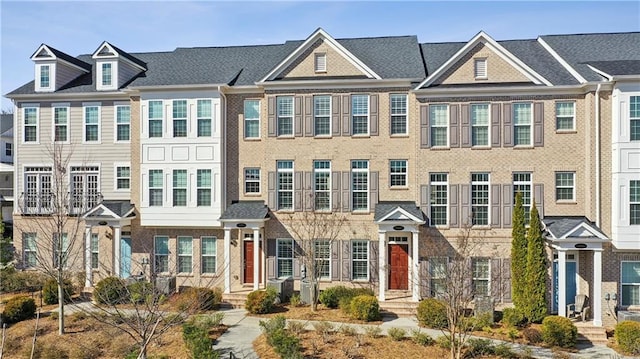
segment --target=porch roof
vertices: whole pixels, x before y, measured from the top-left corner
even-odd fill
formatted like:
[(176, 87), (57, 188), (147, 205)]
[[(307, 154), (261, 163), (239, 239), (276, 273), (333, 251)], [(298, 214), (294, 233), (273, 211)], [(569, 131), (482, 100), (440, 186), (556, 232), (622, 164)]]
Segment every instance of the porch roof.
[(543, 220), (547, 234), (548, 234), (547, 238), (555, 242), (564, 242), (585, 241), (604, 242), (609, 241), (608, 237), (592, 222), (588, 218), (581, 216), (574, 217), (564, 216), (546, 216)]
[(422, 212), (418, 207), (414, 201), (384, 201), (376, 204), (375, 211), (374, 221), (378, 223), (387, 221), (410, 220), (420, 223), (425, 223)]
[(220, 218), (222, 221), (247, 220), (264, 220), (268, 218), (268, 208), (264, 201), (239, 201), (233, 203), (229, 206), (227, 208)]
[(104, 200), (92, 209), (87, 212), (83, 217), (86, 219), (96, 219), (100, 218), (121, 219), (131, 217), (135, 217), (134, 211), (135, 207), (130, 201), (126, 200)]

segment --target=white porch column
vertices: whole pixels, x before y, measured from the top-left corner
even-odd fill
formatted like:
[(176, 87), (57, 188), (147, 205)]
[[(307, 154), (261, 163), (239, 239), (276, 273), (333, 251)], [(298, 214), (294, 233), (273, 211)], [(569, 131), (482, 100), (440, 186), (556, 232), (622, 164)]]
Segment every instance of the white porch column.
[(224, 230), (224, 264), (223, 262), (224, 268), (224, 293), (230, 293), (230, 264), (231, 230), (226, 228)]
[(602, 249), (598, 249), (593, 251), (593, 284), (594, 282), (593, 293), (592, 307), (593, 325), (596, 326), (602, 326)]
[(412, 300), (417, 303), (420, 299), (420, 289), (419, 266), (419, 233), (416, 231), (412, 231), (412, 257), (411, 261), (412, 265)]
[(84, 284), (86, 288), (92, 287), (92, 277), (91, 254), (91, 226), (86, 226), (85, 229), (85, 284)]
[(385, 238), (387, 233), (383, 232), (379, 232), (379, 293), (379, 301), (385, 301), (385, 293), (387, 286), (386, 253), (387, 253), (386, 242)]
[(114, 273), (116, 277), (120, 277), (121, 257), (121, 228), (118, 226), (114, 226), (113, 229), (114, 233), (113, 237), (114, 245)]
[(558, 250), (558, 306), (558, 315), (563, 317), (567, 317), (566, 308), (566, 251), (562, 250)]
[(259, 274), (260, 265), (259, 258), (259, 229), (254, 229), (253, 232), (253, 289), (254, 291), (259, 289), (259, 285), (260, 281)]

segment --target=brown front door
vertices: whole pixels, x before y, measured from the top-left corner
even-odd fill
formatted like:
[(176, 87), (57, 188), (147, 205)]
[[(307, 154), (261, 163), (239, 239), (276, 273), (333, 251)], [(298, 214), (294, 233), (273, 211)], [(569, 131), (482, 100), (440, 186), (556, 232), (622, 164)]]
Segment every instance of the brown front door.
[(389, 278), (389, 290), (408, 290), (408, 244), (389, 244), (389, 265), (390, 269)]
[(254, 271), (254, 264), (259, 266), (260, 275), (258, 276), (262, 277), (262, 272), (260, 264), (262, 259), (261, 244), (259, 250), (260, 250), (259, 255), (259, 263), (254, 263), (253, 251), (254, 245), (253, 241), (244, 241), (244, 283), (253, 283), (254, 281), (253, 275)]

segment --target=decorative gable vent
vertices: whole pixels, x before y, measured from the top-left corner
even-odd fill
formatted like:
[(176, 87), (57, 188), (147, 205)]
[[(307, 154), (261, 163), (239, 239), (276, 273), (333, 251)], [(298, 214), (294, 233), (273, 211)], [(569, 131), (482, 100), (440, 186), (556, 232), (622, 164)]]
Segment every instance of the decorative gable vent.
[(139, 73), (146, 70), (146, 64), (134, 57), (105, 41), (98, 48), (91, 57), (96, 61), (96, 75), (95, 79), (96, 83), (96, 89), (100, 91), (117, 90), (125, 83), (129, 81)]
[(30, 58), (35, 64), (35, 92), (54, 92), (71, 81), (84, 74), (90, 72), (91, 65), (42, 43)]
[(315, 56), (315, 72), (327, 72), (326, 54), (327, 53), (316, 53)]
[(474, 59), (474, 77), (477, 79), (486, 79), (487, 77), (487, 59), (485, 58)]

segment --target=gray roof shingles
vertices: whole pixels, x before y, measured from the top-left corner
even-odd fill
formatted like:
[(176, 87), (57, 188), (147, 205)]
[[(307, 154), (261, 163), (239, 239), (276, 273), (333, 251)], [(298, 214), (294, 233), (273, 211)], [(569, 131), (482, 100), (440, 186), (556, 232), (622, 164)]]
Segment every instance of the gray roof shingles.
[(588, 34), (562, 35), (549, 35), (541, 36), (541, 38), (574, 68), (584, 78), (588, 81), (596, 81), (601, 80), (601, 76), (596, 73), (589, 68), (587, 64), (596, 61), (640, 60), (640, 32), (632, 32), (628, 33)]
[(636, 75), (640, 75), (640, 59), (636, 60), (628, 60), (606, 61), (596, 61), (588, 62), (588, 64), (597, 69), (609, 75), (613, 76)]
[(268, 214), (268, 208), (264, 202), (265, 201), (238, 201), (240, 202), (233, 203), (227, 208), (220, 218), (222, 220), (259, 220), (267, 218)]
[(421, 210), (417, 206), (415, 202), (411, 201), (382, 201), (376, 204), (375, 209), (374, 221), (378, 221), (380, 220), (399, 207), (406, 211), (417, 218), (423, 219), (423, 215)]
[(586, 218), (581, 216), (575, 217), (568, 216), (564, 217), (558, 216), (546, 216), (543, 220), (547, 230), (556, 238), (560, 238), (565, 235), (570, 231), (580, 224), (584, 223), (588, 225), (595, 230), (602, 234), (602, 232), (594, 223), (590, 221)]

